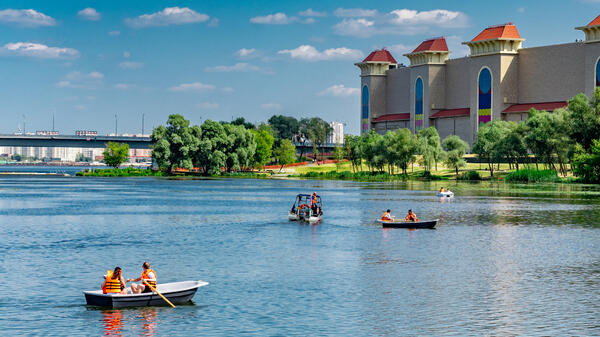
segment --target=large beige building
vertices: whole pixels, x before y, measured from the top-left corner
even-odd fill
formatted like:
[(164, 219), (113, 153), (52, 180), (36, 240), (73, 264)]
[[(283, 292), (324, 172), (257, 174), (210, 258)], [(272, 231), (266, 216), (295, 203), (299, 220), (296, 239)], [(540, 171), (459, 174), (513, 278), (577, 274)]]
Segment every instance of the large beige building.
[(531, 108), (550, 111), (567, 105), (566, 101), (578, 93), (584, 93), (591, 96), (595, 87), (600, 84), (600, 15), (586, 26), (575, 28), (585, 32), (585, 40), (570, 43), (530, 48), (521, 48), (523, 40), (512, 23), (488, 27), (470, 41), (462, 43), (470, 47), (470, 56), (450, 60), (445, 38), (441, 37), (425, 41), (410, 53), (405, 55), (410, 61), (410, 67), (399, 66), (391, 54), (385, 49), (375, 51), (357, 65), (361, 71), (361, 134), (371, 129), (380, 133), (401, 128), (408, 128), (414, 132), (429, 126), (435, 126), (442, 138), (455, 134), (472, 145), (479, 126), (494, 119), (521, 121), (527, 119), (527, 111)]

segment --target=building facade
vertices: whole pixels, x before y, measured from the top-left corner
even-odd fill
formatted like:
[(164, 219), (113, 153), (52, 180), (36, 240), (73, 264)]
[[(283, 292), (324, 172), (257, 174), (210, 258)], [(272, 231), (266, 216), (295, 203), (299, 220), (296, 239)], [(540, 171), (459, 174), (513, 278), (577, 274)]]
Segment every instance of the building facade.
[(327, 140), (326, 142), (330, 144), (344, 144), (344, 134), (343, 127), (344, 127), (343, 123), (337, 122), (330, 122), (329, 124), (332, 130), (328, 135)]
[(584, 93), (591, 97), (596, 86), (600, 85), (600, 15), (586, 26), (575, 28), (585, 33), (585, 40), (570, 43), (529, 48), (521, 48), (523, 41), (515, 25), (511, 23), (488, 27), (471, 40), (463, 43), (470, 48), (470, 56), (450, 60), (445, 37), (432, 38), (421, 43), (415, 50), (405, 55), (410, 61), (410, 67), (399, 66), (390, 52), (384, 49), (374, 51), (361, 62), (355, 64), (361, 69), (361, 134), (372, 129), (379, 133), (408, 127), (413, 133), (432, 125), (437, 129), (441, 139), (451, 135), (456, 135), (473, 145), (478, 127), (492, 120), (524, 121), (527, 117), (527, 111), (531, 108), (550, 111), (567, 106), (567, 100), (579, 93)]

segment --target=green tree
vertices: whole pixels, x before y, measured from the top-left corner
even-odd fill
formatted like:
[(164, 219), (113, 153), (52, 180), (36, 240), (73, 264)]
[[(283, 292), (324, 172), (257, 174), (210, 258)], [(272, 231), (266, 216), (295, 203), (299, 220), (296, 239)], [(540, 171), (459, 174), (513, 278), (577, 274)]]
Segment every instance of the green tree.
[(325, 142), (328, 136), (332, 129), (330, 125), (325, 121), (320, 118), (315, 117), (308, 119), (302, 119), (300, 122), (300, 132), (308, 138), (312, 144), (315, 157), (315, 159), (318, 154), (318, 150)]
[(275, 157), (281, 166), (280, 173), (284, 166), (292, 163), (295, 161), (295, 157), (296, 149), (290, 140), (286, 139), (282, 139), (280, 145), (275, 150)]
[(194, 167), (193, 162), (193, 158), (195, 153), (198, 149), (201, 130), (196, 126), (190, 128), (190, 122), (181, 115), (177, 114), (173, 114), (168, 117), (167, 126), (160, 126), (154, 129), (152, 135), (153, 144), (152, 149), (152, 156), (158, 165), (162, 170), (171, 171), (176, 168), (192, 169)]
[(238, 117), (229, 124), (243, 126), (247, 129), (250, 130), (252, 130), (256, 128), (254, 124), (250, 122), (246, 121), (244, 117)]
[[(536, 164), (540, 159), (547, 167), (559, 171), (566, 176), (566, 164), (568, 160), (568, 156), (571, 151), (572, 143), (569, 135), (568, 128), (569, 113), (567, 110), (561, 109), (551, 113), (546, 111), (539, 111), (532, 109), (526, 122), (528, 130), (525, 138), (525, 142), (529, 149), (536, 156)], [(556, 161), (559, 165), (559, 169), (557, 170), (555, 166)]]
[(253, 162), (256, 148), (256, 143), (252, 132), (242, 125), (225, 124), (223, 127), (228, 140), (225, 148), (223, 152), (226, 156), (225, 167), (228, 172), (239, 170), (243, 168), (247, 168), (251, 166)]
[(425, 172), (430, 172), (432, 167), (435, 165), (437, 171), (437, 162), (440, 161), (443, 155), (443, 150), (440, 144), (440, 140), (439, 135), (437, 131), (434, 127), (429, 127), (419, 131), (417, 134), (417, 148), (418, 152), (421, 156), (421, 162), (425, 168)]
[(108, 142), (107, 146), (103, 153), (104, 158), (103, 162), (112, 167), (117, 168), (129, 158), (129, 145), (125, 143), (121, 144), (117, 142)]
[(590, 183), (600, 183), (600, 139), (593, 140), (589, 152), (586, 152), (582, 145), (577, 145), (573, 161), (573, 171), (576, 176), (580, 177), (582, 181)]
[(598, 113), (600, 113), (600, 88), (596, 88), (594, 92), (594, 97), (591, 103), (585, 94), (579, 94), (572, 98), (568, 103), (568, 110), (571, 114), (568, 116), (569, 134), (570, 138), (582, 145), (585, 150), (589, 149), (594, 139), (600, 138), (600, 117)]
[(201, 135), (198, 149), (195, 153), (194, 160), (194, 164), (202, 170), (206, 174), (215, 174), (220, 173), (221, 169), (226, 166), (228, 157), (226, 153), (230, 147), (232, 142), (231, 138), (227, 136), (224, 125), (211, 120), (206, 120), (200, 127)]
[(272, 128), (275, 134), (276, 142), (276, 146), (280, 145), (279, 144), (280, 140), (285, 139), (292, 140), (293, 136), (299, 133), (300, 127), (300, 123), (296, 118), (287, 116), (279, 115), (275, 115), (268, 119), (268, 123)]
[(360, 169), (362, 159), (360, 150), (361, 136), (345, 135), (344, 150), (345, 148), (346, 156), (351, 163), (353, 172), (355, 172)]
[(466, 166), (466, 162), (463, 157), (469, 149), (468, 144), (459, 137), (460, 136), (452, 135), (445, 138), (442, 143), (442, 147), (446, 152), (445, 160), (444, 161), (447, 167), (455, 169), (457, 175), (459, 169)]
[(498, 149), (504, 134), (508, 133), (508, 127), (507, 122), (499, 120), (492, 120), (492, 121), (481, 126), (478, 131), (476, 137), (476, 141), (473, 147), (473, 152), (477, 154), (479, 158), (484, 160), (488, 163), (488, 167), (490, 171), (490, 174), (493, 178), (494, 169), (494, 165), (502, 158), (501, 153)]
[(391, 168), (390, 173), (394, 173), (394, 166), (399, 167), (402, 171), (403, 174), (407, 174), (407, 169), (411, 162), (415, 161), (415, 154), (417, 149), (415, 137), (411, 134), (410, 129), (399, 129), (395, 131), (388, 131), (385, 136), (388, 162)]
[(261, 167), (271, 160), (274, 141), (274, 138), (270, 131), (268, 131), (264, 126), (262, 129), (260, 126), (258, 130), (253, 130), (255, 142), (256, 142), (256, 149), (254, 157), (254, 165), (257, 167)]
[(336, 161), (336, 171), (340, 171), (339, 170), (342, 164), (342, 160), (346, 159), (346, 154), (345, 149), (342, 145), (338, 143), (334, 148), (334, 157)]
[(524, 161), (528, 154), (525, 142), (525, 136), (529, 128), (523, 123), (509, 122), (508, 126), (509, 132), (503, 136), (496, 150), (501, 153), (501, 156), (505, 157), (509, 164), (509, 169), (511, 169), (514, 163), (516, 169), (519, 170), (519, 163)]

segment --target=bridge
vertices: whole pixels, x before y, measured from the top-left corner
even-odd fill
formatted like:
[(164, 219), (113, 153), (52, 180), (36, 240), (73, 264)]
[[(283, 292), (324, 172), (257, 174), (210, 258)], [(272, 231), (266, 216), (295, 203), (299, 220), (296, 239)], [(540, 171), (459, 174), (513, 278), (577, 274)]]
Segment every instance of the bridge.
[(113, 136), (87, 136), (65, 135), (55, 135), (51, 136), (41, 135), (0, 135), (0, 146), (29, 147), (63, 147), (86, 148), (106, 148), (106, 144), (110, 141), (114, 142), (125, 143), (129, 145), (130, 149), (149, 149), (152, 142), (150, 137)]

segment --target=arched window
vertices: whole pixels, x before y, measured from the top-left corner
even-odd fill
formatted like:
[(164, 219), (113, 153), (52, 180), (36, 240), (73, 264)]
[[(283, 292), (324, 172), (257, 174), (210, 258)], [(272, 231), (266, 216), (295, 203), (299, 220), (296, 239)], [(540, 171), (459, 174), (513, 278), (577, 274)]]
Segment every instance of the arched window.
[(600, 59), (599, 57), (597, 62), (596, 60), (596, 86), (599, 87), (600, 87)]
[(415, 132), (423, 128), (423, 81), (421, 77), (416, 79), (415, 88)]
[(478, 125), (480, 126), (490, 121), (492, 116), (491, 104), (492, 102), (492, 79), (490, 70), (487, 68), (483, 68), (480, 72), (478, 80)]
[(361, 118), (361, 128), (362, 132), (366, 132), (369, 128), (369, 90), (367, 86), (364, 86), (362, 92), (362, 97)]

